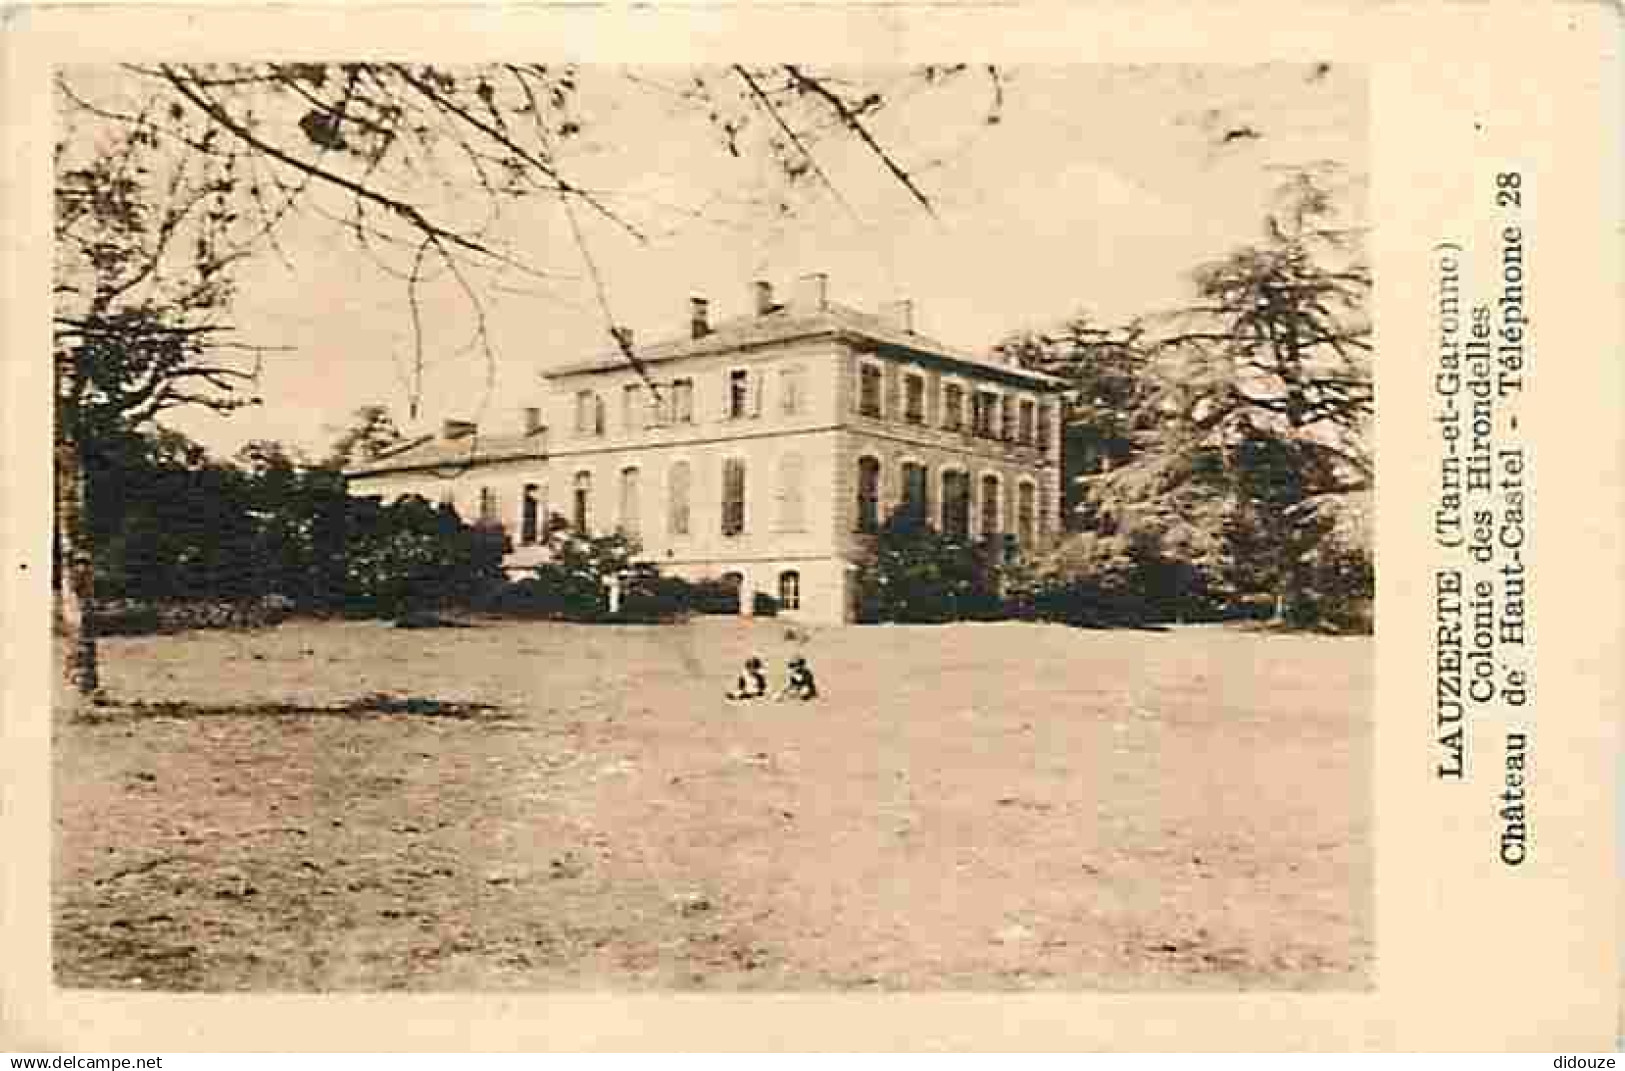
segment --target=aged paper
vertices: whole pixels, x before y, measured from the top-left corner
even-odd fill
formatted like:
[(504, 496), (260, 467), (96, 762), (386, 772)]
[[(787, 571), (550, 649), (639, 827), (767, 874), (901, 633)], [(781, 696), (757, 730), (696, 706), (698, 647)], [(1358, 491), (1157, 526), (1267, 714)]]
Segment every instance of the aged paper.
[[(1615, 1048), (1619, 1022), (1618, 843), (1621, 449), (1618, 12), (1604, 4), (1409, 4), (1306, 7), (1275, 3), (1226, 6), (527, 6), (11, 6), (4, 24), (4, 361), (5, 676), (0, 805), (9, 857), (0, 884), (0, 1047), (21, 1051), (731, 1049), (1474, 1050), (1601, 1051)], [(1357, 72), (1370, 129), (1362, 147), (1373, 299), (1377, 469), (1375, 679), (1367, 795), (1346, 804), (1369, 813), (1371, 881), (1352, 875), (1368, 902), (1369, 967), (1344, 984), (1295, 992), (1263, 982), (1185, 988), (1121, 985), (1086, 991), (934, 985), (919, 991), (592, 991), (275, 992), (155, 992), (57, 987), (52, 974), (52, 740), (50, 408), (53, 72), (67, 65), (388, 57), (451, 64), (497, 59), (658, 68), (785, 60), (787, 41), (805, 62), (854, 65), (956, 63), (1049, 69), (1289, 67)], [(912, 887), (921, 913), (940, 911), (938, 888)], [(1054, 249), (1034, 276), (1067, 270)], [(1143, 253), (1126, 246), (1112, 253), (1128, 270)], [(1240, 763), (1219, 775), (1244, 784), (1254, 773)], [(1223, 907), (1245, 916), (1244, 890)], [(1261, 134), (1237, 125), (1220, 142)]]

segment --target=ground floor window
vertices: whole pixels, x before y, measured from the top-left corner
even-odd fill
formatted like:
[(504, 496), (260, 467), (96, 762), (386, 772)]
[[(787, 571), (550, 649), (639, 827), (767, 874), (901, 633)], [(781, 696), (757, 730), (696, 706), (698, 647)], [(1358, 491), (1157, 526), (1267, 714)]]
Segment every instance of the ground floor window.
[(953, 539), (968, 540), (970, 532), (971, 485), (969, 473), (950, 470), (942, 474), (942, 532)]
[(778, 598), (780, 610), (799, 610), (801, 605), (801, 580), (799, 572), (794, 570), (787, 570), (780, 573)]
[(635, 467), (626, 467), (621, 474), (620, 501), (620, 532), (629, 539), (637, 539), (640, 533), (640, 487), (639, 470)]
[(1023, 547), (1033, 546), (1035, 535), (1035, 521), (1036, 487), (1030, 482), (1022, 482), (1018, 488), (1017, 519), (1018, 538)]
[(879, 526), (879, 498), (880, 462), (874, 457), (862, 457), (858, 463), (857, 514), (857, 527), (860, 532), (875, 532)]
[(904, 462), (901, 467), (901, 500), (899, 506), (899, 514), (911, 524), (923, 524), (929, 515), (927, 492), (928, 482), (928, 474), (925, 465), (912, 462)]
[(539, 541), (539, 526), (541, 494), (539, 484), (526, 484), (523, 489), (521, 509), (521, 544), (526, 545), (533, 545)]
[(733, 603), (732, 612), (737, 613), (741, 612), (743, 607), (744, 583), (744, 576), (741, 572), (730, 571), (723, 574), (721, 578), (726, 587), (733, 593)]
[(722, 484), (722, 506), (721, 529), (724, 536), (740, 535), (745, 530), (746, 518), (746, 474), (745, 463), (742, 459), (730, 458), (724, 461)]
[(591, 475), (583, 471), (575, 476), (573, 503), (573, 526), (577, 532), (584, 535), (589, 532), (590, 515)]

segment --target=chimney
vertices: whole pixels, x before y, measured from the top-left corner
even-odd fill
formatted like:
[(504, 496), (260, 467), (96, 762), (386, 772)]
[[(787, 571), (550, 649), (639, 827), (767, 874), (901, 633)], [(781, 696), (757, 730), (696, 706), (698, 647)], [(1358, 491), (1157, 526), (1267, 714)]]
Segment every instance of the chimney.
[(796, 304), (799, 310), (804, 312), (821, 311), (827, 307), (828, 275), (823, 273), (813, 273), (802, 276), (797, 283), (797, 299)]
[(464, 438), (475, 434), (477, 430), (477, 424), (473, 422), (451, 419), (443, 420), (442, 437), (449, 441)]
[(521, 411), (522, 434), (527, 437), (535, 435), (542, 430), (542, 410), (538, 407), (524, 407)]
[(903, 299), (885, 303), (880, 310), (880, 317), (889, 326), (906, 333), (912, 334), (914, 330), (914, 312), (912, 300)]
[(771, 282), (763, 280), (758, 280), (753, 283), (753, 290), (754, 308), (756, 315), (761, 316), (767, 315), (774, 310), (773, 290)]
[(708, 301), (702, 297), (695, 296), (690, 298), (690, 330), (692, 339), (699, 339), (705, 337), (710, 331), (708, 315)]

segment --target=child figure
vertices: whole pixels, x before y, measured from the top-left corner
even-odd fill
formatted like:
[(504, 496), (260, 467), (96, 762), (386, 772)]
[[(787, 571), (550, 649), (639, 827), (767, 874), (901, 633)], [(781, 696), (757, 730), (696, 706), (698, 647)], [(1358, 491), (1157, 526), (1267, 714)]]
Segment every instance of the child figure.
[(765, 697), (767, 690), (767, 681), (763, 671), (763, 663), (758, 657), (752, 656), (745, 661), (743, 671), (737, 679), (734, 689), (726, 694), (728, 700), (748, 700)]
[(796, 655), (788, 661), (788, 677), (785, 685), (775, 698), (775, 702), (787, 699), (811, 700), (816, 698), (818, 694), (815, 679), (804, 658)]

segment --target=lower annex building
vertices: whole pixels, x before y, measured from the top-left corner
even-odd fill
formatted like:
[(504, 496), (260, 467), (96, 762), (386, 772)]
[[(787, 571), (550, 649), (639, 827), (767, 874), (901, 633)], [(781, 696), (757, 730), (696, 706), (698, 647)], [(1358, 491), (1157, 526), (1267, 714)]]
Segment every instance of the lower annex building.
[(624, 531), (663, 572), (693, 580), (723, 577), (739, 585), (742, 613), (750, 613), (759, 593), (775, 598), (780, 613), (817, 623), (851, 621), (857, 606), (856, 572), (871, 533), (898, 509), (914, 511), (945, 532), (975, 539), (1012, 537), (1025, 549), (1050, 540), (1059, 530), (1061, 425), (1059, 380), (961, 352), (915, 333), (911, 303), (898, 301), (873, 314), (832, 303), (825, 275), (800, 278), (787, 302), (778, 302), (769, 283), (753, 283), (748, 313), (712, 324), (705, 299), (691, 298), (687, 329), (680, 337), (644, 346), (622, 333), (624, 347), (547, 371), (540, 394), (503, 433), (449, 420), (440, 433), (409, 440), (347, 473), (350, 494), (391, 499), (408, 494), (452, 504), (465, 519), (504, 528), (512, 546), (504, 565), (515, 576), (544, 559), (545, 519), (556, 514), (584, 532)]

